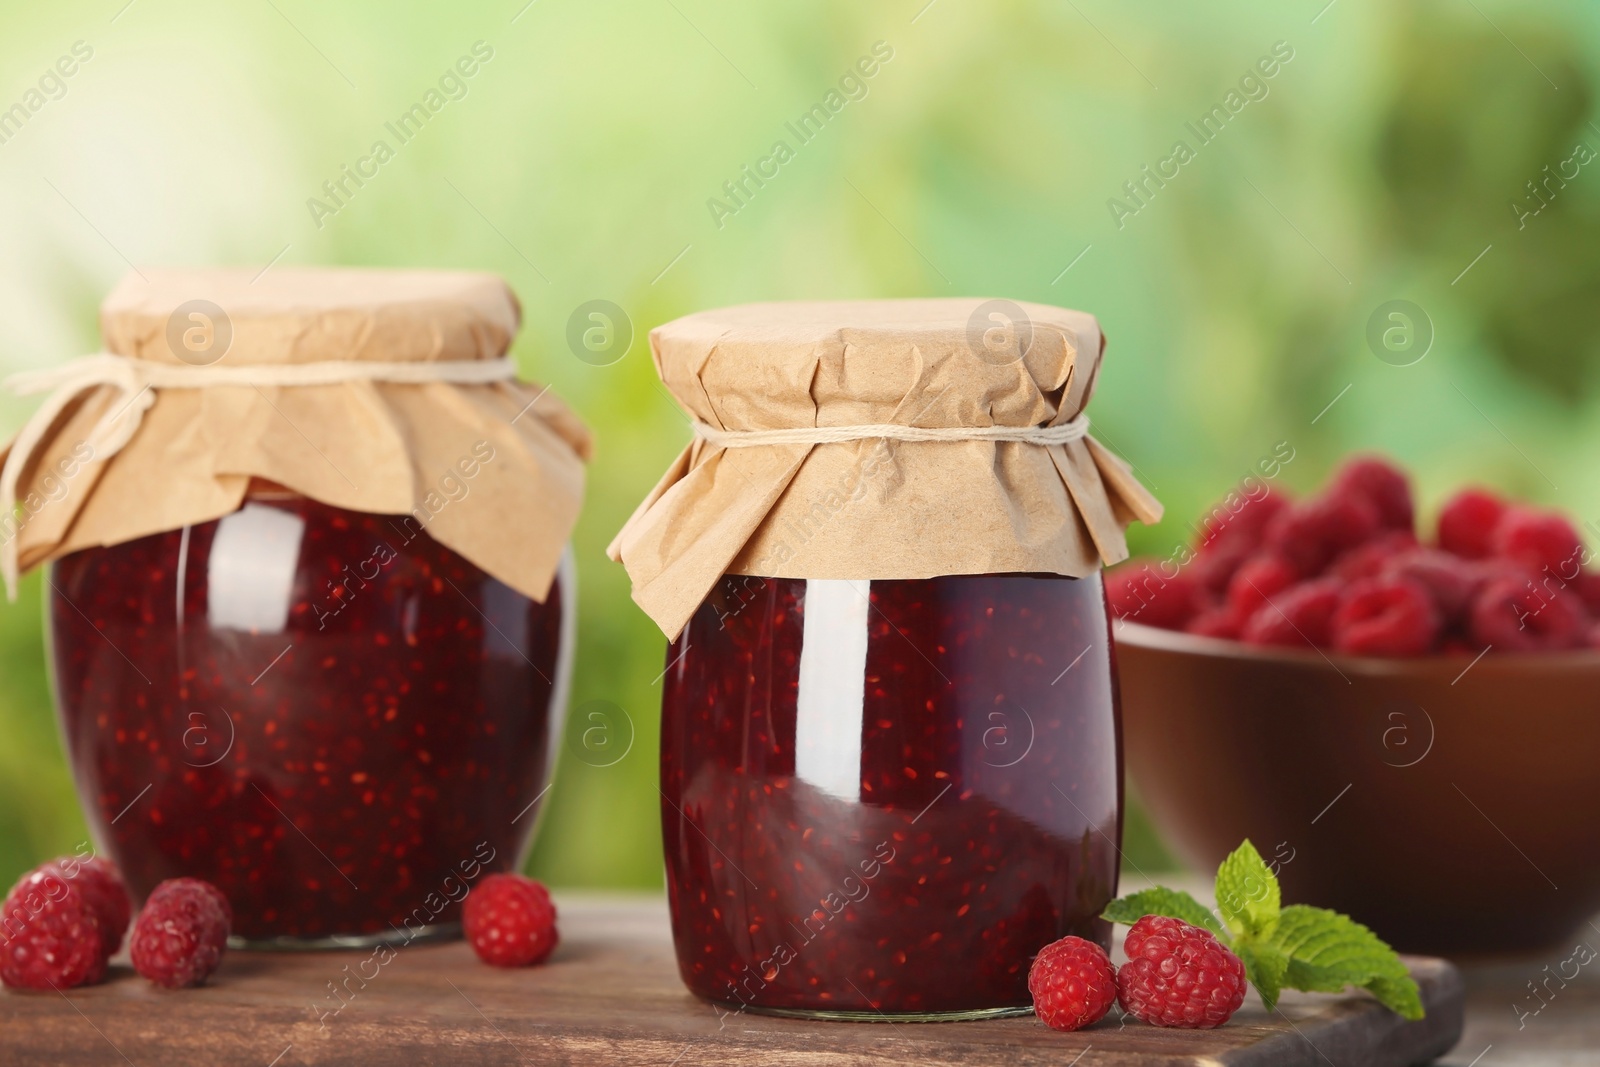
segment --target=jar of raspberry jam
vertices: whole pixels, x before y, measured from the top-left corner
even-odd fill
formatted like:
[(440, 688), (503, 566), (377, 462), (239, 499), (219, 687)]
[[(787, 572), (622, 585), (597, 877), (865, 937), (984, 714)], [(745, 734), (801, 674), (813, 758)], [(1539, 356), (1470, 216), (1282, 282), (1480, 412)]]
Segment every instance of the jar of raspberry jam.
[(668, 895), (680, 972), (689, 989), (727, 1013), (749, 1011), (851, 1020), (976, 1018), (1030, 1012), (1027, 972), (1038, 949), (1070, 933), (1110, 946), (1103, 910), (1117, 891), (1122, 791), (1120, 719), (1101, 563), (1125, 557), (1124, 522), (1157, 520), (1161, 510), (1118, 460), (1089, 437), (1083, 412), (1102, 355), (1098, 324), (1081, 312), (1005, 302), (937, 300), (752, 306), (701, 313), (656, 329), (651, 340), (663, 379), (692, 418), (696, 439), (611, 547), (634, 581), (634, 597), (667, 633), (660, 778)]
[(454, 932), (464, 896), (483, 873), (521, 869), (558, 750), (572, 647), (571, 556), (542, 604), (520, 594), (399, 518), (351, 512), (287, 493), (257, 492), (228, 517), (111, 546), (74, 552), (53, 564), (48, 610), (55, 692), (71, 761), (94, 833), (140, 897), (167, 877), (200, 877), (218, 886), (233, 904), (235, 936), (271, 945), (345, 945)]
[(1105, 602), (1099, 575), (958, 575), (915, 580), (859, 581), (730, 576), (714, 591), (670, 648), (663, 703), (661, 778), (668, 889), (681, 973), (692, 992), (732, 1008), (834, 1015), (979, 1016), (1032, 1010), (1026, 979), (1032, 954), (1069, 933), (1109, 945), (1109, 925), (1098, 915), (1116, 895), (1122, 785), (1118, 710)]
[(7, 581), (22, 567), (49, 564), (46, 604), (53, 686), (67, 754), (97, 847), (119, 865), (137, 899), (168, 878), (197, 877), (217, 885), (232, 903), (234, 940), (244, 947), (311, 948), (412, 941), (457, 933), (462, 902), (485, 874), (518, 869), (528, 853), (557, 756), (573, 656), (576, 587), (568, 539), (581, 499), (588, 433), (556, 399), (519, 381), (506, 352), (519, 320), (516, 301), (500, 279), (478, 274), (286, 269), (269, 272), (152, 272), (125, 280), (106, 302), (101, 319), (110, 352), (42, 374), (33, 391), (53, 391), (6, 456), (0, 498), (14, 485), (26, 519), (4, 548)]

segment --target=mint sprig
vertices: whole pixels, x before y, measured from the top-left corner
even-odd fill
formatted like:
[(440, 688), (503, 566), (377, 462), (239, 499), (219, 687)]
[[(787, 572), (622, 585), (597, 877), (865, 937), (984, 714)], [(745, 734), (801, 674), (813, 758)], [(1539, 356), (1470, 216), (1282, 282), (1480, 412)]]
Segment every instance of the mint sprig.
[(1352, 986), (1366, 989), (1387, 1007), (1408, 1019), (1421, 1019), (1424, 1013), (1417, 986), (1394, 950), (1362, 924), (1331, 910), (1301, 905), (1282, 906), (1278, 880), (1248, 839), (1218, 869), (1215, 884), (1217, 907), (1215, 914), (1188, 893), (1157, 886), (1111, 902), (1102, 916), (1110, 921), (1130, 925), (1148, 914), (1168, 916), (1208, 930), (1240, 957), (1249, 979), (1270, 1011), (1284, 988), (1318, 992), (1340, 992)]

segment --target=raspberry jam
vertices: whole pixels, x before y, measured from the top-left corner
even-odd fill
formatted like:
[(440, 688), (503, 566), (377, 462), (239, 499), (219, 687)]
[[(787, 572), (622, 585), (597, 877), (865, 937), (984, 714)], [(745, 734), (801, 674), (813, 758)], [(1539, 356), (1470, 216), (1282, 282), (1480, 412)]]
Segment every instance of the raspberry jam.
[(222, 519), (67, 556), (55, 563), (48, 609), (57, 700), (81, 799), (95, 833), (140, 899), (163, 879), (189, 875), (215, 883), (232, 902), (235, 934), (250, 942), (305, 946), (450, 932), (474, 880), (522, 861), (553, 762), (567, 663), (569, 572), (563, 571), (543, 605), (522, 596), (431, 538), (412, 518), (348, 512), (290, 494), (254, 495), (241, 510)]
[(864, 582), (727, 576), (668, 649), (663, 702), (661, 786), (669, 902), (681, 975), (693, 993), (731, 1009), (853, 1018), (977, 1016), (1027, 1011), (1030, 960), (1045, 944), (1071, 933), (1109, 945), (1109, 925), (1097, 916), (1116, 894), (1121, 812), (1120, 722), (1102, 581), (1041, 575), (979, 575)]

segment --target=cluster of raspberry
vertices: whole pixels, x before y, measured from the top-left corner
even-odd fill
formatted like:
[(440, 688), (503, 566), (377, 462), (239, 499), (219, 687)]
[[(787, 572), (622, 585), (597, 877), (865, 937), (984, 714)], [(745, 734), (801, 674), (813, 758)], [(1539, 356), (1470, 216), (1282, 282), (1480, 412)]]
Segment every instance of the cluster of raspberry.
[(1503, 651), (1540, 651), (1600, 646), (1600, 576), (1584, 570), (1591, 556), (1572, 523), (1561, 514), (1506, 500), (1484, 488), (1466, 488), (1444, 503), (1432, 545), (1418, 540), (1408, 477), (1394, 465), (1377, 457), (1356, 457), (1341, 467), (1322, 492), (1298, 502), (1273, 488), (1244, 499), (1238, 508), (1217, 508), (1182, 561), (1133, 559), (1107, 576), (1109, 602), (1117, 617), (1168, 629), (1268, 646), (1309, 646), (1359, 656), (1408, 657), (1440, 653), (1478, 654), (1490, 646)]

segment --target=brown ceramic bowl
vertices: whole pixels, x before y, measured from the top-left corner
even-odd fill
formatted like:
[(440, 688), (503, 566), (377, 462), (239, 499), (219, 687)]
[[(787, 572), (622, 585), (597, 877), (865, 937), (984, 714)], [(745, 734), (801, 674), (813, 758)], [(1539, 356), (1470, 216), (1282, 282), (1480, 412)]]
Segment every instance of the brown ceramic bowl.
[(1600, 907), (1600, 652), (1435, 657), (1409, 660), (1326, 657), (1315, 651), (1265, 649), (1119, 622), (1116, 631), (1128, 770), (1159, 832), (1184, 861), (1208, 873), (1246, 836), (1278, 867), (1285, 901), (1332, 907), (1366, 923), (1401, 951), (1455, 955), (1522, 951), (1562, 946)]

